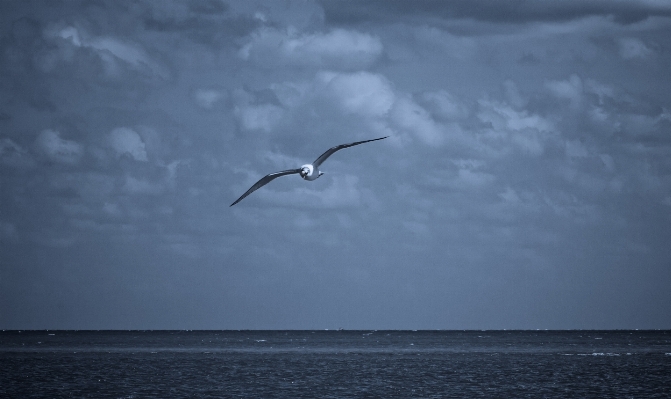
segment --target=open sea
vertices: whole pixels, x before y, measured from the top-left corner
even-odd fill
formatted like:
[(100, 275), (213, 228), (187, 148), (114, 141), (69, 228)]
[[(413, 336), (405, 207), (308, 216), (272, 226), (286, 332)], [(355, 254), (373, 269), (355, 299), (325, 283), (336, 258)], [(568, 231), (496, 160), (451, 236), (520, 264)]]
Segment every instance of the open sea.
[(0, 331), (0, 398), (6, 398), (237, 398), (633, 398), (671, 398), (671, 331), (617, 331)]

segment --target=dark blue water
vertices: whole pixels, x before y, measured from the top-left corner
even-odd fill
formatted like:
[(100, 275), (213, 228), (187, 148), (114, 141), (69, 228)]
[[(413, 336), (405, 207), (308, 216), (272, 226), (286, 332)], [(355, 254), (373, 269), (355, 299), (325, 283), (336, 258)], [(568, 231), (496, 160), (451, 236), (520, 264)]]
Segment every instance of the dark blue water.
[(45, 397), (129, 398), (220, 397), (293, 398), (462, 398), (483, 397), (506, 398), (671, 398), (671, 331), (93, 331), (0, 331), (0, 397), (15, 398)]

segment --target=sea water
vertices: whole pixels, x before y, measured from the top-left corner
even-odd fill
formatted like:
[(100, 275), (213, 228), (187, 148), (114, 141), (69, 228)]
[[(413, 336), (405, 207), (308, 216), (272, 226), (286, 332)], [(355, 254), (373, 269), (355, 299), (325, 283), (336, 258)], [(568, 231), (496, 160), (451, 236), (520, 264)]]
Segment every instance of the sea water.
[(265, 398), (556, 398), (671, 398), (671, 331), (2, 331), (0, 335), (0, 398), (58, 398), (62, 397), (101, 398), (225, 398), (242, 397)]

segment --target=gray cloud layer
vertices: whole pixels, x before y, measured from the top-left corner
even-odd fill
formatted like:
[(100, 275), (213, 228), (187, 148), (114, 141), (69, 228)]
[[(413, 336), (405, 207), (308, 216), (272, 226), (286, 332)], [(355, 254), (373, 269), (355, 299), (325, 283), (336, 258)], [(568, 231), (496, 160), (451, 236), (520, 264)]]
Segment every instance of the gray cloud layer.
[[(150, 2), (86, 1), (60, 3), (39, 1), (0, 3), (0, 300), (0, 328), (670, 328), (671, 107), (669, 68), (670, 7), (655, 1), (561, 1), (542, 8), (531, 2), (268, 2), (180, 1)], [(277, 179), (232, 208), (227, 206), (263, 174), (308, 163), (332, 145), (388, 135), (389, 139), (340, 151), (323, 165), (325, 176), (310, 184), (294, 176)]]

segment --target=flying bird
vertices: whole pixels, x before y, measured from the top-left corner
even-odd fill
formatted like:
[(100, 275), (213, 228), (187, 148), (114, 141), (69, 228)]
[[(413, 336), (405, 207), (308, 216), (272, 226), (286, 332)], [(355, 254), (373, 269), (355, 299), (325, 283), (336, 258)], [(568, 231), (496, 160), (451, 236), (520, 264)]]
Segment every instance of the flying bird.
[(387, 136), (379, 138), (338, 145), (331, 148), (326, 151), (321, 155), (311, 164), (303, 164), (300, 168), (287, 170), (271, 173), (265, 176), (258, 181), (240, 197), (229, 206), (233, 206), (258, 189), (267, 184), (276, 178), (291, 174), (299, 174), (304, 180), (311, 181), (315, 180), (323, 174), (323, 172), (319, 171), (319, 166), (329, 157), (334, 153), (339, 150), (365, 143), (384, 139), (390, 136)]

